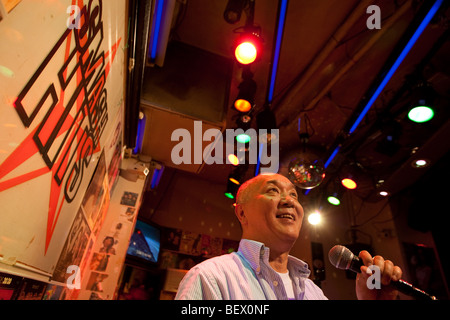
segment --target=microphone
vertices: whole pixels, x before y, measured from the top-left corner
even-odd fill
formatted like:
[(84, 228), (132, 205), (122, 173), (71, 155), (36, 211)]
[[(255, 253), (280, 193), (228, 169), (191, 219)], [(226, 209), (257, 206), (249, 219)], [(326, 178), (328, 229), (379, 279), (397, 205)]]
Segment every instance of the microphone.
[[(364, 265), (362, 261), (347, 248), (341, 245), (336, 245), (330, 249), (328, 256), (330, 261), (332, 265), (339, 269), (346, 270), (350, 270), (356, 273), (361, 273), (360, 267)], [(389, 284), (399, 291), (407, 295), (409, 295), (421, 300), (437, 300), (436, 297), (432, 296), (409, 283), (401, 279), (397, 281), (391, 281)]]

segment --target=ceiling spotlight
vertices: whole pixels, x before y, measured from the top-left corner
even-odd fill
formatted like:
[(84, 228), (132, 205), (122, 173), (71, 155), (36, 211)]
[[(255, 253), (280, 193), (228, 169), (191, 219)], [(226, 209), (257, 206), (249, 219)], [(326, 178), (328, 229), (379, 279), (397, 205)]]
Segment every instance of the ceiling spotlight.
[(425, 81), (413, 89), (412, 96), (413, 103), (411, 107), (412, 107), (408, 113), (408, 118), (412, 121), (418, 123), (423, 123), (431, 120), (434, 116), (434, 111), (432, 108), (435, 93), (433, 89), (430, 84)]
[(250, 111), (252, 107), (252, 103), (251, 101), (252, 99), (242, 97), (238, 97), (234, 103), (234, 106), (236, 110), (242, 112), (246, 112)]
[(225, 192), (224, 194), (227, 198), (232, 199), (234, 199), (234, 195), (230, 192)]
[(240, 185), (240, 182), (234, 178), (233, 177), (229, 177), (229, 180), (233, 183), (237, 185)]
[(239, 165), (239, 161), (238, 157), (234, 154), (229, 154), (228, 157), (229, 162), (233, 165), (235, 166)]
[(242, 112), (248, 112), (252, 109), (257, 88), (257, 84), (253, 79), (253, 74), (248, 67), (243, 69), (242, 76), (243, 81), (238, 85), (239, 92), (234, 102), (234, 107), (237, 111)]
[(379, 195), (385, 197), (389, 195), (390, 194), (386, 191), (383, 190), (379, 192)]
[(341, 180), (342, 185), (348, 189), (355, 189), (357, 187), (357, 183), (353, 180), (350, 178), (345, 178)]
[(329, 197), (328, 195), (327, 201), (331, 204), (336, 206), (340, 205), (341, 201), (340, 202), (340, 197), (337, 192), (332, 193)]
[(228, 179), (230, 181), (234, 184), (236, 185), (240, 185), (242, 183), (240, 182), (242, 179), (242, 175), (240, 171), (243, 171), (238, 169), (240, 168), (238, 168), (229, 174)]
[(420, 159), (416, 160), (412, 162), (412, 166), (415, 168), (423, 168), (428, 166), (430, 162), (428, 160), (424, 159)]
[(244, 144), (250, 142), (251, 138), (250, 135), (249, 135), (245, 133), (241, 134), (240, 134), (236, 136), (237, 143), (238, 142)]
[(321, 215), (319, 212), (312, 212), (308, 217), (308, 222), (312, 225), (318, 225), (321, 221), (322, 220)]
[(226, 22), (230, 24), (234, 24), (240, 21), (241, 15), (246, 3), (246, 0), (229, 0), (226, 7), (223, 15)]
[(418, 123), (423, 123), (428, 121), (432, 119), (434, 115), (434, 111), (430, 107), (421, 105), (422, 106), (417, 106), (410, 110), (408, 114), (408, 118), (412, 121)]

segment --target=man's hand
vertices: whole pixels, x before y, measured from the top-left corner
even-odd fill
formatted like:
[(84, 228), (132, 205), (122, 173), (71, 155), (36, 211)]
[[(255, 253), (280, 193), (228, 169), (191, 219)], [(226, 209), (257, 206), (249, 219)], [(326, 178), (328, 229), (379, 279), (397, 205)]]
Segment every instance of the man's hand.
[[(400, 267), (394, 265), (392, 261), (383, 259), (385, 258), (378, 256), (372, 257), (365, 249), (359, 253), (359, 257), (365, 265), (361, 266), (361, 273), (357, 273), (356, 284), (356, 295), (359, 300), (395, 300), (399, 292), (397, 290), (389, 286), (390, 281), (398, 281), (402, 276), (402, 271)], [(373, 265), (377, 266), (380, 271), (381, 288), (379, 289), (375, 288), (371, 289), (367, 286), (367, 279), (372, 275), (372, 271), (368, 267)]]

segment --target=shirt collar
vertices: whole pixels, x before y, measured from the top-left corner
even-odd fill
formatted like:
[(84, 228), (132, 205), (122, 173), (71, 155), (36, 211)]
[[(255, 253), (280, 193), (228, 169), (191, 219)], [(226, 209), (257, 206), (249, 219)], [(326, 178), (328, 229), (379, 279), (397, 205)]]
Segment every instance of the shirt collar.
[[(239, 251), (245, 258), (249, 263), (251, 267), (257, 275), (261, 271), (260, 266), (261, 262), (265, 262), (268, 266), (268, 261), (270, 249), (260, 242), (253, 240), (245, 239), (241, 239), (239, 246)], [(307, 263), (293, 256), (289, 255), (288, 258), (288, 270), (293, 274), (298, 274), (303, 277), (308, 277), (310, 273)]]

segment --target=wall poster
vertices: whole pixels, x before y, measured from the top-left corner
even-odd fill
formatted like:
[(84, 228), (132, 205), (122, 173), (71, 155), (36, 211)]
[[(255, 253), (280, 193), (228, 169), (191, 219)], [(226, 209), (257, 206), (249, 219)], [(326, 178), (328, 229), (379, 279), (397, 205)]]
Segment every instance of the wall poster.
[[(18, 268), (22, 265), (57, 282), (67, 282), (67, 264), (86, 266), (108, 211), (111, 189), (117, 181), (119, 164), (121, 160), (123, 112), (125, 96), (126, 54), (127, 0), (65, 0), (53, 1), (38, 0), (34, 1), (17, 1), (14, 7), (0, 22), (0, 89), (0, 204), (2, 208), (0, 230), (0, 272), (2, 264)], [(40, 296), (50, 299), (59, 296), (67, 296), (66, 291), (57, 286), (39, 287), (27, 285), (21, 297)], [(98, 255), (99, 264), (106, 262)], [(1, 288), (5, 294), (9, 293), (8, 288)]]

